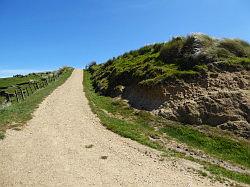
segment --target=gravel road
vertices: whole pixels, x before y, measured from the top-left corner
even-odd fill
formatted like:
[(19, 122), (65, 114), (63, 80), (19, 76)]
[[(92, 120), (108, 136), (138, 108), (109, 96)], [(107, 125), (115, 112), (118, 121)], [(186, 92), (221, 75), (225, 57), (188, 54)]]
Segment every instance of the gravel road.
[(109, 186), (200, 186), (223, 186), (219, 183), (213, 183), (207, 178), (201, 178), (196, 174), (188, 170), (193, 167), (195, 168), (200, 167), (195, 163), (179, 159), (168, 158), (162, 161), (159, 156), (160, 153), (131, 140), (122, 137), (106, 129), (101, 124), (95, 114), (92, 113), (83, 91), (82, 81), (83, 75), (81, 70), (74, 70), (71, 76), (63, 85), (59, 87), (40, 104), (38, 109), (34, 112), (33, 117), (21, 131), (8, 130), (5, 139), (0, 142), (0, 186)]

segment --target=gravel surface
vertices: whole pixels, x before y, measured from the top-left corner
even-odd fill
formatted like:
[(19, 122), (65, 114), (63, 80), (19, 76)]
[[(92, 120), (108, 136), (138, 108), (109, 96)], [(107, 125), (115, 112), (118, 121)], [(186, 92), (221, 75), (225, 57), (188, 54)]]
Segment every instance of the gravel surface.
[(198, 164), (188, 161), (180, 159), (169, 159), (161, 160), (158, 152), (131, 140), (122, 137), (106, 129), (101, 124), (95, 114), (92, 113), (83, 91), (82, 81), (83, 75), (81, 70), (74, 70), (71, 76), (63, 85), (59, 87), (41, 103), (38, 109), (34, 112), (33, 117), (21, 131), (8, 130), (6, 134), (6, 138), (0, 142), (0, 186), (88, 186), (92, 185), (99, 186), (200, 186), (223, 186), (219, 183), (213, 183), (207, 178), (202, 178), (190, 171), (190, 168), (199, 168)]

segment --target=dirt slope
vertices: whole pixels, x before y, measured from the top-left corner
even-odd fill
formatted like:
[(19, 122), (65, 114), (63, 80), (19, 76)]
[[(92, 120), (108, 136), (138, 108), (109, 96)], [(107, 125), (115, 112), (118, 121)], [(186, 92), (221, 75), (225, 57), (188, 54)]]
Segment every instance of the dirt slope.
[[(105, 129), (100, 123), (96, 116), (92, 113), (87, 100), (83, 93), (82, 78), (82, 71), (76, 69), (70, 78), (43, 101), (39, 108), (35, 111), (33, 119), (29, 121), (26, 127), (21, 131), (15, 131), (11, 130), (7, 132), (7, 137), (2, 141), (0, 141), (0, 186), (81, 186), (85, 185), (110, 186), (131, 186), (135, 185), (143, 186), (147, 185), (152, 186), (223, 186), (218, 183), (213, 184), (207, 179), (202, 179), (198, 176), (192, 173), (187, 171), (187, 167), (200, 167), (193, 163), (182, 160), (172, 160), (160, 161), (157, 152), (128, 139), (123, 138)], [(87, 148), (84, 146), (93, 144), (93, 148)], [(107, 156), (107, 159), (101, 159), (101, 156)], [(144, 154), (147, 150), (148, 154)]]

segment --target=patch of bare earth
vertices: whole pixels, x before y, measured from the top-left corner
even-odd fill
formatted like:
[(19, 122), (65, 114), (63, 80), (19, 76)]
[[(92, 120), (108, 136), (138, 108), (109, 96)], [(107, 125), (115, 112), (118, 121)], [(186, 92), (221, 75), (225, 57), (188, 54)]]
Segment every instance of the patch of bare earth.
[(82, 80), (82, 70), (75, 70), (72, 75), (63, 85), (59, 87), (41, 103), (39, 107), (34, 113), (33, 119), (28, 122), (26, 127), (22, 131), (7, 130), (6, 138), (0, 142), (0, 186), (84, 186), (88, 185), (105, 186), (188, 186), (223, 186), (223, 184), (212, 182), (207, 178), (203, 178), (191, 172), (190, 168), (200, 169), (200, 165), (192, 162), (180, 159), (167, 159), (163, 160), (159, 155), (160, 153), (131, 140), (121, 137), (102, 126), (98, 119), (91, 111), (83, 91)]

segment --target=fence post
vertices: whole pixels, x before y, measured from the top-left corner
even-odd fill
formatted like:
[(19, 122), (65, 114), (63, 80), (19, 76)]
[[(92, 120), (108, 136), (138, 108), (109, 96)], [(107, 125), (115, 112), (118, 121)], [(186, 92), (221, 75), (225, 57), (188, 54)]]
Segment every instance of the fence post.
[(7, 93), (7, 102), (11, 102), (11, 101), (9, 93)]
[(15, 94), (17, 102), (19, 102), (18, 94), (16, 90), (15, 89)]
[(31, 91), (31, 94), (33, 94), (33, 91), (31, 85), (29, 83), (29, 87)]
[(30, 95), (28, 91), (28, 88), (27, 87), (25, 88), (28, 96)]
[(19, 88), (21, 95), (21, 96), (24, 101), (25, 98), (23, 92), (21, 88)]

